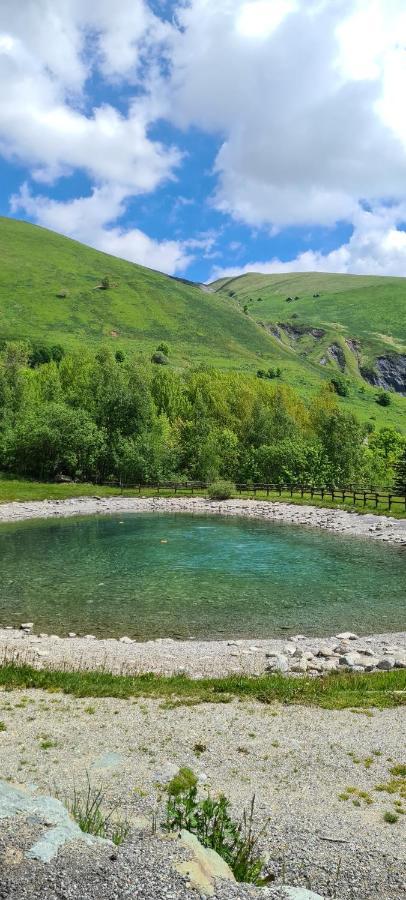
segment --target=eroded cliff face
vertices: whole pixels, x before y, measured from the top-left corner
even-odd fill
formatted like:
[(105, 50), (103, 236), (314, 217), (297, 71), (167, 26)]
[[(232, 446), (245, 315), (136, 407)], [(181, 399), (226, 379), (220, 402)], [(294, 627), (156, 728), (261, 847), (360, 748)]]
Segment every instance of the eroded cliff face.
[(392, 354), (387, 356), (379, 356), (376, 361), (375, 366), (375, 370), (362, 370), (363, 377), (372, 385), (396, 392), (406, 396), (406, 354)]

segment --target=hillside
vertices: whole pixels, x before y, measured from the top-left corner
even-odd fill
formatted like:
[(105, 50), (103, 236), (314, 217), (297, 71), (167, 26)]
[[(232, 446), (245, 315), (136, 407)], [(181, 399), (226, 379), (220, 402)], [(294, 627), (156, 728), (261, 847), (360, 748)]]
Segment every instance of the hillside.
[[(167, 340), (171, 348), (171, 362), (178, 367), (203, 364), (255, 373), (258, 369), (281, 368), (283, 381), (295, 387), (303, 395), (313, 394), (332, 373), (343, 367), (340, 352), (334, 356), (328, 348), (337, 344), (345, 356), (345, 373), (351, 377), (350, 395), (341, 402), (354, 409), (361, 418), (406, 427), (406, 400), (394, 394), (391, 406), (384, 410), (375, 403), (376, 390), (360, 377), (359, 365), (372, 366), (376, 355), (404, 351), (406, 334), (405, 321), (406, 279), (359, 279), (348, 276), (305, 275), (271, 276), (251, 275), (217, 283), (207, 288), (115, 258), (40, 227), (14, 219), (0, 218), (0, 340), (27, 339), (34, 343), (62, 344), (66, 349), (83, 344), (92, 347), (101, 343), (150, 356), (159, 341)], [(104, 277), (109, 276), (109, 290), (99, 288)], [(353, 338), (360, 342), (361, 351), (348, 345)], [(323, 330), (323, 336), (315, 338), (310, 329)], [(287, 305), (286, 296), (300, 297)]]
[[(270, 276), (252, 273), (231, 279), (222, 279), (212, 284), (218, 294), (228, 296), (242, 307), (247, 306), (248, 315), (276, 336), (282, 345), (289, 346), (319, 365), (336, 367), (358, 376), (361, 370), (368, 377), (368, 369), (376, 369), (377, 380), (387, 381), (387, 386), (401, 391), (401, 381), (391, 383), (390, 373), (384, 370), (383, 358), (394, 361), (406, 353), (406, 278), (308, 273)], [(406, 393), (404, 362), (398, 359), (400, 373), (403, 377), (403, 392)]]

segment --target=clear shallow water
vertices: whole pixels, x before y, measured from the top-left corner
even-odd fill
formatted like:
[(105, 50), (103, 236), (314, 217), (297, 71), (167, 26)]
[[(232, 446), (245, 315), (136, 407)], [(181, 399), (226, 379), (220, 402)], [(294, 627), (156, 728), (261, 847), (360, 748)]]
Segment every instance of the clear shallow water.
[(36, 631), (65, 634), (69, 631), (106, 636), (128, 635), (141, 640), (159, 637), (211, 639), (229, 637), (261, 638), (298, 633), (325, 635), (348, 629), (364, 633), (403, 630), (406, 624), (406, 555), (403, 549), (366, 540), (336, 536), (319, 530), (243, 519), (177, 514), (128, 514), (117, 516), (56, 519), (0, 526), (0, 623), (13, 626), (25, 621), (34, 621)]

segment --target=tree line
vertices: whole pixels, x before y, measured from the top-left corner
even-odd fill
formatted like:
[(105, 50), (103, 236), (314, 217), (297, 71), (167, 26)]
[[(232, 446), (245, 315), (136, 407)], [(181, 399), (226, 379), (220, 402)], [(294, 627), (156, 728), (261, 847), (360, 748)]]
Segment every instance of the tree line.
[(394, 427), (375, 431), (339, 405), (335, 391), (326, 384), (314, 398), (305, 403), (293, 389), (280, 382), (234, 371), (226, 372), (203, 367), (181, 371), (103, 347), (95, 351), (81, 349), (64, 354), (60, 347), (41, 354), (23, 342), (8, 342), (0, 353), (0, 470), (22, 476), (50, 480), (67, 477), (81, 481), (106, 482), (112, 479), (134, 484), (168, 480), (228, 480), (245, 482), (302, 483), (324, 486), (354, 483), (393, 486), (405, 457), (406, 440)]

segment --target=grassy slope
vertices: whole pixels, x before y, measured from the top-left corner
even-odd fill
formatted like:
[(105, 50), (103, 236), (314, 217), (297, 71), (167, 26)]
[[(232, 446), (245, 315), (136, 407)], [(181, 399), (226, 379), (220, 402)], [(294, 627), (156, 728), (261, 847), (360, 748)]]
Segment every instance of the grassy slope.
[[(242, 305), (252, 298), (256, 301), (258, 297), (262, 297), (262, 302), (255, 302), (250, 309), (250, 313), (257, 321), (297, 323), (325, 328), (332, 337), (354, 338), (360, 341), (362, 354), (365, 362), (371, 362), (377, 354), (393, 351), (406, 352), (406, 278), (341, 275), (318, 273), (299, 273), (301, 274), (273, 275), (250, 274), (233, 279), (222, 279), (212, 285), (217, 291), (229, 295), (231, 291)], [(287, 304), (285, 299), (298, 296), (299, 300)], [(292, 321), (292, 314), (296, 314), (298, 318)]]
[[(0, 251), (2, 263), (0, 274), (0, 339), (28, 339), (62, 344), (71, 347), (85, 342), (91, 346), (103, 342), (151, 354), (160, 340), (169, 340), (178, 364), (205, 362), (225, 366), (230, 365), (253, 369), (257, 364), (257, 353), (270, 357), (281, 354), (280, 348), (253, 323), (248, 324), (239, 309), (229, 304), (225, 298), (145, 268), (99, 252), (55, 233), (21, 221), (0, 218)], [(115, 286), (109, 291), (98, 290), (97, 286), (107, 273)], [(67, 298), (57, 298), (57, 292), (67, 291)]]
[[(304, 357), (287, 339), (283, 344), (256, 323), (255, 319), (271, 318), (275, 297), (250, 305), (250, 316), (244, 315), (237, 298), (230, 299), (228, 290), (209, 291), (99, 252), (55, 233), (21, 221), (0, 217), (0, 339), (27, 339), (61, 344), (67, 348), (81, 345), (96, 346), (101, 342), (150, 355), (159, 341), (167, 339), (171, 346), (171, 361), (179, 367), (204, 363), (215, 366), (255, 372), (257, 368), (282, 367), (284, 382), (293, 386), (305, 397), (317, 391), (322, 381), (332, 376), (320, 366), (311, 351)], [(360, 393), (361, 381), (353, 379), (350, 397), (342, 402), (363, 420), (373, 419), (376, 425), (394, 424), (406, 431), (406, 401), (395, 396), (392, 405), (386, 410), (376, 405), (374, 389), (366, 388), (366, 394)], [(299, 309), (299, 304), (286, 304), (284, 297), (288, 288), (285, 279), (292, 276), (277, 276), (272, 279), (282, 292), (277, 298), (276, 318)], [(115, 287), (105, 292), (96, 288), (107, 273)], [(398, 341), (398, 313), (392, 330)], [(265, 276), (245, 276), (256, 282)], [(233, 279), (233, 286), (243, 284), (243, 279)], [(313, 312), (315, 323), (320, 324), (316, 308)], [(56, 297), (61, 290), (68, 292), (65, 298)], [(331, 276), (340, 283), (342, 276)], [(317, 281), (325, 276), (310, 276)], [(313, 292), (314, 279), (308, 289)], [(291, 281), (289, 291), (296, 289)], [(309, 276), (293, 276), (301, 279)], [(248, 293), (254, 289), (247, 286)]]

